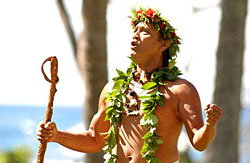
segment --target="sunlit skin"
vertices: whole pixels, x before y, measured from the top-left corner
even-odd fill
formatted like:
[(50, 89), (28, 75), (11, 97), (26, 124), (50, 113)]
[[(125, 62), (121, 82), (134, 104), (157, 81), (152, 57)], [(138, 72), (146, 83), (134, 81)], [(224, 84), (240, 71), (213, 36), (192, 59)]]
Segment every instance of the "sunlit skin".
[[(175, 81), (164, 81), (169, 84), (161, 87), (160, 90), (164, 95), (165, 99), (165, 105), (160, 107), (158, 106), (155, 113), (158, 118), (158, 126), (157, 131), (164, 143), (160, 145), (155, 155), (160, 159), (162, 163), (170, 163), (179, 160), (179, 153), (177, 147), (177, 142), (183, 126), (185, 126), (190, 142), (195, 149), (199, 151), (203, 151), (207, 148), (214, 138), (216, 133), (216, 125), (222, 115), (222, 111), (221, 108), (214, 104), (208, 104), (204, 110), (206, 115), (205, 122), (203, 122), (201, 105), (198, 93), (194, 86), (186, 80), (180, 78)], [(105, 110), (106, 106), (105, 99), (106, 94), (111, 88), (109, 83), (104, 88), (100, 96), (99, 103), (99, 108), (90, 125), (89, 129), (83, 132), (78, 134), (57, 130), (56, 124), (52, 122), (46, 124), (44, 123), (40, 123), (37, 128), (37, 137), (39, 141), (56, 142), (73, 150), (89, 153), (92, 153), (101, 151), (105, 143), (104, 137), (101, 133), (107, 132), (109, 128), (109, 122), (104, 120), (106, 115)], [(153, 25), (143, 23), (139, 23), (134, 30), (134, 35), (131, 42), (131, 56), (137, 61), (139, 74), (144, 71), (149, 72), (162, 66), (162, 52), (169, 47), (170, 42), (162, 39)], [(148, 131), (140, 126), (140, 119), (143, 115), (142, 110), (138, 116), (127, 116), (126, 114), (122, 114), (121, 122), (118, 128), (118, 140), (117, 147), (118, 163), (143, 163), (147, 162), (141, 157), (140, 151), (143, 145), (143, 141), (142, 136)]]

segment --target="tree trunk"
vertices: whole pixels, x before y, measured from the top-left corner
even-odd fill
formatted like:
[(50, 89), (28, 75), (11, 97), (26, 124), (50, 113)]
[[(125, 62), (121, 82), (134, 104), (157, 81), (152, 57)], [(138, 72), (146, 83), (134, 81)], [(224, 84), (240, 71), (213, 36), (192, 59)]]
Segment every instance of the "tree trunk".
[(219, 123), (217, 127), (217, 135), (214, 141), (210, 146), (205, 153), (204, 163), (238, 163), (239, 120), (239, 118), (241, 107), (241, 83), (243, 64), (243, 59), (245, 35), (245, 27), (247, 8), (247, 0), (222, 0), (222, 16), (218, 49), (217, 52), (216, 79), (215, 83), (214, 100), (213, 98), (214, 103), (219, 105), (223, 110), (223, 116)]
[[(81, 34), (80, 39), (78, 43), (78, 55), (77, 55), (81, 73), (84, 82), (85, 88), (84, 110), (84, 114), (85, 126), (89, 126), (90, 122), (97, 111), (98, 107), (98, 102), (101, 91), (107, 82), (107, 60), (106, 37), (106, 20), (107, 0), (83, 0), (82, 17), (83, 17), (84, 29)], [(85, 163), (99, 163), (104, 162), (102, 156), (102, 152), (97, 154), (87, 154), (86, 158)]]
[[(71, 23), (67, 12), (64, 6), (63, 0), (56, 0), (57, 4), (60, 14), (62, 20), (64, 24), (66, 30), (69, 36), (74, 53), (74, 55), (78, 62), (78, 66), (80, 70), (84, 83), (85, 89), (84, 110), (84, 114), (85, 126), (89, 126), (90, 123), (94, 115), (97, 111), (98, 107), (99, 96), (104, 86), (107, 82), (107, 60), (106, 37), (106, 13), (108, 0), (83, 0), (82, 5), (82, 14), (84, 29), (80, 36), (79, 41), (76, 41)], [(87, 154), (86, 159), (83, 163), (99, 163), (104, 162), (102, 156), (102, 152), (96, 154)]]

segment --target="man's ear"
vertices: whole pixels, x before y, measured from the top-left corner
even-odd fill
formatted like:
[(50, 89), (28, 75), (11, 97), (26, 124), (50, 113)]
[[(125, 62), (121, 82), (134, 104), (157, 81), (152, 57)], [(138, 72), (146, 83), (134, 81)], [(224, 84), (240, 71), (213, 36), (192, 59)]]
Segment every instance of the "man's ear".
[(162, 52), (169, 48), (171, 44), (170, 40), (162, 40), (162, 44), (160, 49), (161, 49)]

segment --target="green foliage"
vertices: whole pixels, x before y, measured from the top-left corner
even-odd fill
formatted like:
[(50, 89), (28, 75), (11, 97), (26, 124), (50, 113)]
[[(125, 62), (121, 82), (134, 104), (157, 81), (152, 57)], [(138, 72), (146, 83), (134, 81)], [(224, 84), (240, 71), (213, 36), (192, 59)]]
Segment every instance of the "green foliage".
[(0, 150), (0, 163), (28, 163), (30, 160), (33, 154), (31, 149), (29, 147), (23, 146), (17, 146), (19, 147), (15, 147), (13, 150), (3, 151), (1, 152)]
[[(176, 80), (181, 73), (175, 65), (175, 59), (170, 64), (170, 66), (154, 72), (151, 75), (150, 81), (142, 86), (142, 89), (146, 90), (150, 90), (150, 94), (143, 96), (138, 97), (142, 100), (142, 104), (141, 110), (145, 113), (140, 121), (140, 125), (150, 130), (141, 138), (145, 140), (141, 152), (142, 157), (149, 163), (160, 163), (160, 161), (155, 155), (155, 151), (159, 148), (159, 144), (163, 143), (156, 131), (158, 124), (158, 119), (155, 114), (155, 110), (157, 106), (164, 106), (164, 96), (159, 90), (159, 86), (168, 85), (163, 81), (170, 80)], [(117, 144), (117, 135), (116, 128), (117, 124), (121, 122), (121, 113), (125, 110), (124, 105), (126, 102), (126, 97), (125, 92), (128, 88), (133, 78), (132, 70), (137, 66), (134, 60), (130, 58), (132, 62), (126, 73), (116, 69), (118, 76), (113, 79), (114, 83), (111, 92), (107, 93), (106, 101), (109, 105), (106, 109), (106, 115), (105, 120), (109, 120), (110, 124), (110, 128), (108, 132), (102, 134), (106, 135), (105, 139), (107, 139), (105, 147), (103, 149), (105, 154), (104, 155), (105, 163), (115, 163), (118, 156), (112, 153), (115, 148)]]
[(145, 84), (142, 86), (142, 89), (146, 90), (150, 90), (156, 88), (157, 87), (157, 83), (155, 82), (149, 82)]

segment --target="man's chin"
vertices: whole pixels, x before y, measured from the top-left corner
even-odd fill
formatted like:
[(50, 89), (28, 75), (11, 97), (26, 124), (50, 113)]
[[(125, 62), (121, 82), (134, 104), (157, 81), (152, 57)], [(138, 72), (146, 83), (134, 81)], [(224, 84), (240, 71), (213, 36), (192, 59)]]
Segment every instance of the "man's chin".
[(131, 51), (130, 55), (133, 59), (136, 55), (136, 52), (132, 50)]
[(130, 54), (132, 58), (133, 58), (136, 63), (137, 63), (138, 59), (138, 54), (134, 52), (130, 52), (132, 53)]

